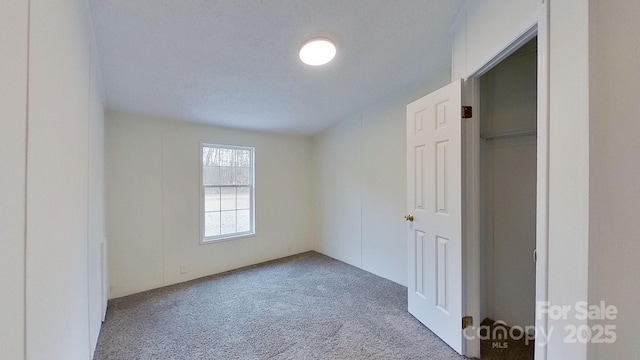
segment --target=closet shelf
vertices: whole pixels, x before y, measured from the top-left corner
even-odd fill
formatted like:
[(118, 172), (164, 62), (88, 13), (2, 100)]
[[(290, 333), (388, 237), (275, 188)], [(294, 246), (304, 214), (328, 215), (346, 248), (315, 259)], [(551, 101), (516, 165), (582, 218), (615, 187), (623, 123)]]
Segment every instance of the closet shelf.
[(502, 138), (514, 137), (525, 136), (536, 135), (537, 133), (536, 128), (523, 128), (521, 129), (517, 129), (486, 134), (481, 133), (480, 138), (486, 140), (490, 140)]

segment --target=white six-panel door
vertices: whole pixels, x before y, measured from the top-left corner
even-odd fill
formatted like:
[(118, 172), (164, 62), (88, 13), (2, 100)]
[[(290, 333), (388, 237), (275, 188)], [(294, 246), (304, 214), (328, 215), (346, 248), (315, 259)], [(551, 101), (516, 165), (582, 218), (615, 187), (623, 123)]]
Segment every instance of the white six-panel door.
[(413, 221), (408, 222), (409, 275), (408, 280), (408, 311), (459, 353), (463, 354), (462, 317), (462, 182), (461, 117), (461, 81), (456, 81), (412, 103), (407, 106), (407, 175), (408, 215), (413, 216)]

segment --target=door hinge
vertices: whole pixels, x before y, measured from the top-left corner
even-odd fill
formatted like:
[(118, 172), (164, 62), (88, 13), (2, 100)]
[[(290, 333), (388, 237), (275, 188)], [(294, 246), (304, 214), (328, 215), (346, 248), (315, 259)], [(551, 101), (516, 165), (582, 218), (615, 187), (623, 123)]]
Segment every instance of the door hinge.
[(462, 327), (463, 331), (465, 329), (473, 326), (473, 320), (472, 316), (466, 316), (462, 318)]
[(472, 118), (472, 107), (470, 106), (462, 106), (462, 117), (463, 119)]

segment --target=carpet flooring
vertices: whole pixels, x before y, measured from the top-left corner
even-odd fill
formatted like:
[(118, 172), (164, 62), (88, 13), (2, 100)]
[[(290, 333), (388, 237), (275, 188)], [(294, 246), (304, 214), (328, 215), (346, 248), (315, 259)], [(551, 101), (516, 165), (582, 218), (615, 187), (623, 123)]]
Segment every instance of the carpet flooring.
[(315, 252), (303, 254), (109, 301), (106, 320), (103, 324), (94, 360), (170, 359), (174, 360), (219, 359), (436, 359), (463, 359), (407, 312), (407, 288)]
[(535, 344), (533, 341), (526, 341), (525, 337), (519, 332), (516, 339), (508, 334), (512, 334), (511, 328), (503, 324), (497, 323), (490, 319), (486, 319), (480, 324), (488, 329), (488, 333), (483, 331), (482, 336), (486, 339), (481, 341), (481, 356), (482, 360), (534, 360)]

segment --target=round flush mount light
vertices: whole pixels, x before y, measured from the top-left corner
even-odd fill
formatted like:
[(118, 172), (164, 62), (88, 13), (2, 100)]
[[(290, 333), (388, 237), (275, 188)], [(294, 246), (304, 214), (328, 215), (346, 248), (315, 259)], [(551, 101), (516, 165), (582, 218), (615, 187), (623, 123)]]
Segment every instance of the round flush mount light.
[(336, 56), (336, 48), (333, 42), (324, 38), (317, 38), (306, 41), (301, 47), (299, 53), (300, 60), (308, 65), (315, 66), (323, 65), (331, 61)]

